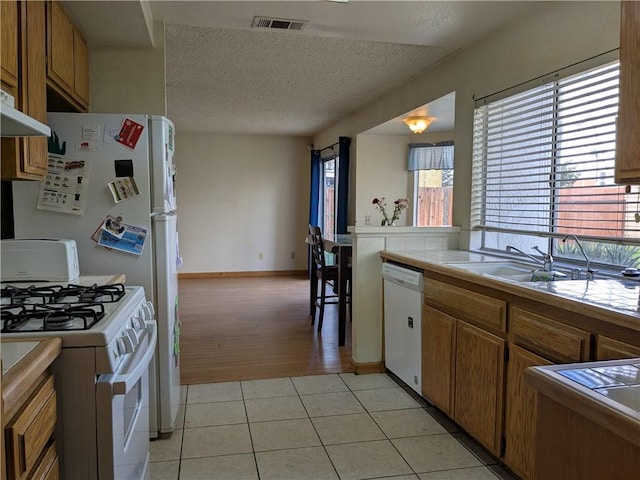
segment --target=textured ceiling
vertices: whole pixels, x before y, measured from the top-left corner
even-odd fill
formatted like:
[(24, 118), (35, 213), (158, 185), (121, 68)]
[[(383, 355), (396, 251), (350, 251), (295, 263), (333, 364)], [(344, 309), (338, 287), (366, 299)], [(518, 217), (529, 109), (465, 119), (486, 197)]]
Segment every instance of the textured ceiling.
[(229, 133), (248, 131), (252, 133), (310, 135), (412, 77), (427, 65), (431, 65), (450, 53), (453, 49), (360, 40), (304, 36), (293, 32), (247, 31), (169, 25), (166, 31), (167, 81), (168, 110), (178, 129), (193, 131), (211, 131)]
[[(152, 36), (147, 29), (153, 21), (165, 23), (168, 113), (179, 130), (264, 134), (312, 135), (360, 107), (405, 83), (446, 56), (469, 45), (537, 6), (538, 2), (506, 1), (370, 1), (352, 0), (346, 3), (326, 1), (140, 1), (69, 1), (64, 3), (91, 45), (150, 46)], [(254, 16), (266, 16), (309, 21), (302, 31), (260, 30), (250, 28)], [(452, 123), (453, 104), (447, 109), (444, 101), (437, 106), (443, 113), (430, 128), (435, 130), (439, 121)], [(393, 133), (395, 129), (382, 126), (371, 133)], [(399, 119), (390, 119), (389, 127), (398, 129)]]

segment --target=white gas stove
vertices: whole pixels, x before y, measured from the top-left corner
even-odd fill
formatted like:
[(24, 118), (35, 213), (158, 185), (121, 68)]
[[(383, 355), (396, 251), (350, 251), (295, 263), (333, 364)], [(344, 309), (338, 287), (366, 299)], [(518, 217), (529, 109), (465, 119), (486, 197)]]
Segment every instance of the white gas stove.
[(61, 463), (61, 479), (143, 479), (147, 474), (149, 451), (149, 367), (154, 357), (157, 340), (157, 328), (151, 303), (146, 301), (143, 287), (126, 287), (122, 284), (81, 286), (72, 284), (51, 285), (47, 283), (28, 286), (4, 284), (0, 292), (0, 311), (3, 337), (28, 340), (46, 337), (62, 338), (62, 352), (52, 366), (58, 401), (58, 421), (56, 429), (56, 444)]
[(0, 310), (2, 322), (2, 334), (8, 338), (51, 337), (61, 337), (63, 344), (63, 348), (96, 347), (97, 363), (97, 374), (113, 373), (127, 354), (133, 353), (141, 335), (146, 331), (146, 321), (153, 319), (153, 308), (151, 302), (146, 302), (143, 287), (126, 287), (122, 284), (91, 286), (69, 284), (36, 286), (19, 285), (5, 285), (0, 291)]

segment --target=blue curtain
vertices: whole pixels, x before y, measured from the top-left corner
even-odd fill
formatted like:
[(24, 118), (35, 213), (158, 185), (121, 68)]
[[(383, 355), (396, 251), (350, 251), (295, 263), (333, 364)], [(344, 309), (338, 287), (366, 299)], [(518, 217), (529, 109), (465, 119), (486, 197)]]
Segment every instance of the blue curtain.
[[(318, 215), (320, 196), (320, 183), (322, 168), (322, 162), (320, 154), (320, 150), (311, 150), (311, 167), (310, 190), (310, 196), (309, 225), (318, 226)], [(309, 248), (308, 250), (308, 275), (310, 278), (311, 268), (311, 253)], [(305, 234), (305, 236), (308, 234), (308, 230)]]
[(348, 137), (339, 137), (339, 158), (338, 185), (337, 200), (338, 204), (336, 226), (338, 234), (347, 234), (347, 229), (348, 201), (349, 195), (349, 155), (351, 139)]
[(311, 150), (311, 167), (310, 190), (310, 196), (309, 225), (318, 226), (318, 215), (320, 195), (320, 184), (322, 168), (322, 162), (320, 154), (320, 150)]
[(427, 143), (413, 144), (409, 144), (408, 167), (406, 168), (410, 171), (417, 170), (428, 170), (432, 169), (443, 170), (454, 169), (454, 149), (453, 142), (447, 141), (434, 144)]

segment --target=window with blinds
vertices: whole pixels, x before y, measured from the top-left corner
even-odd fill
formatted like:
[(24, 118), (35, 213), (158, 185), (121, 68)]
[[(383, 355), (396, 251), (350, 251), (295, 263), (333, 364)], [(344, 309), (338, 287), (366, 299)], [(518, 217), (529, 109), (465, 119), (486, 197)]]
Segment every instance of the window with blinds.
[[(611, 241), (620, 244), (637, 244), (640, 237), (638, 206), (640, 193), (626, 194), (624, 186), (614, 184), (615, 140), (618, 92), (619, 63), (614, 63), (567, 77), (554, 79), (522, 92), (492, 101), (486, 100), (476, 104), (474, 120), (472, 198), (472, 227), (486, 231), (489, 247), (502, 248), (499, 233), (535, 235), (539, 237), (559, 238), (567, 234), (573, 234), (592, 242)], [(551, 241), (548, 249), (561, 248)]]
[[(638, 209), (639, 193), (625, 193), (625, 187), (614, 184), (615, 135), (618, 100), (619, 63), (614, 63), (562, 78), (558, 75), (552, 80), (522, 92), (498, 99), (479, 102), (476, 106), (474, 122), (472, 198), (472, 227), (489, 232), (486, 238), (498, 238), (496, 231), (511, 234), (531, 234), (541, 237), (557, 238), (569, 233), (591, 241), (613, 241), (617, 243), (637, 243), (640, 236)], [(549, 250), (559, 246), (549, 243)]]

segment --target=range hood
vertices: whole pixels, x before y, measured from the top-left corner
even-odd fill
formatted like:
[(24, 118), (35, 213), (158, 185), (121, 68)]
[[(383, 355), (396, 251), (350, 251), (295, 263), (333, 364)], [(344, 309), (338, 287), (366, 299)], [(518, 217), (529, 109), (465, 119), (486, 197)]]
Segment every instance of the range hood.
[(51, 132), (50, 127), (14, 108), (13, 105), (13, 97), (0, 90), (0, 97), (2, 101), (0, 104), (0, 115), (1, 119), (0, 128), (0, 137), (14, 137), (37, 136), (50, 136)]

